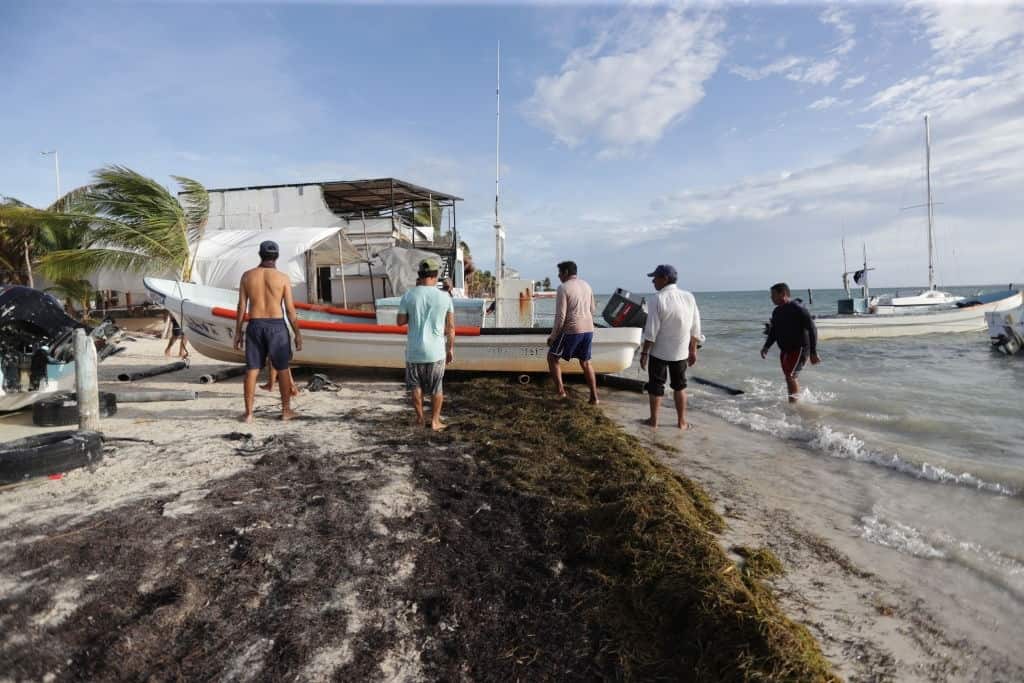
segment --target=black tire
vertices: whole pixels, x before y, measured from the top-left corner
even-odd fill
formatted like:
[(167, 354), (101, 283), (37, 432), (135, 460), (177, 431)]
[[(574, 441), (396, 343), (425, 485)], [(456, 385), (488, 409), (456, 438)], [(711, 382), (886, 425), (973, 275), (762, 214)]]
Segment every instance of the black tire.
[[(38, 401), (33, 404), (33, 423), (38, 426), (65, 426), (79, 423), (77, 397), (74, 393), (62, 393)], [(100, 417), (109, 417), (116, 414), (117, 410), (116, 394), (106, 392), (99, 392)]]
[(83, 431), (62, 431), (30, 436), (19, 440), (0, 443), (0, 483), (4, 484), (18, 482), (31, 477), (46, 476), (97, 463), (102, 457), (102, 439), (100, 433)]

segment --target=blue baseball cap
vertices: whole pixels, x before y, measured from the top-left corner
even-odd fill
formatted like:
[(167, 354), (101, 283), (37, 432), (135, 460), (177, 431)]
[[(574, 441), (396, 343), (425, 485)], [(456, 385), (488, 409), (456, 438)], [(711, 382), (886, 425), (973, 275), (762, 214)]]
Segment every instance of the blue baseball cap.
[(653, 272), (647, 274), (648, 277), (664, 277), (668, 279), (677, 279), (678, 276), (677, 271), (672, 265), (663, 264), (657, 266)]

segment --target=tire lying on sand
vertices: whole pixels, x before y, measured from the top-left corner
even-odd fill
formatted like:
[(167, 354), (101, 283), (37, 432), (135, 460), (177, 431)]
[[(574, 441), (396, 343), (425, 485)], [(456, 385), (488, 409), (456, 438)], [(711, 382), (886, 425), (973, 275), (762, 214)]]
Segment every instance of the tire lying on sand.
[[(78, 407), (76, 393), (64, 393), (39, 400), (33, 404), (33, 423), (38, 426), (64, 426), (78, 423)], [(99, 399), (100, 417), (108, 417), (117, 413), (117, 403), (115, 394), (107, 392), (99, 392)]]
[(102, 458), (102, 438), (98, 432), (78, 431), (62, 431), (30, 436), (19, 440), (0, 443), (0, 484), (15, 483), (29, 478), (60, 473), (96, 463)]

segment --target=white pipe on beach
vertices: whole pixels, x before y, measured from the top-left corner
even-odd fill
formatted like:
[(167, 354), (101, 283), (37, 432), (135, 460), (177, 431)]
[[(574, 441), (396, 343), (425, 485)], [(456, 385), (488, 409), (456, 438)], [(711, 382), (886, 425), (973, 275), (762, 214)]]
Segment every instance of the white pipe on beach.
[(85, 431), (100, 431), (100, 413), (97, 366), (97, 356), (94, 341), (80, 328), (75, 330), (73, 343), (75, 362), (76, 389), (79, 420), (79, 429)]

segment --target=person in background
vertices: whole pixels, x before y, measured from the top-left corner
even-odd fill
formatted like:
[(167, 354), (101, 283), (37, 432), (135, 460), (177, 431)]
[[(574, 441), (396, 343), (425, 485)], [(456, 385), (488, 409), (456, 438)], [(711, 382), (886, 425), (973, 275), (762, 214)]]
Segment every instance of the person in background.
[(187, 358), (189, 354), (187, 347), (187, 340), (184, 333), (177, 320), (168, 313), (171, 323), (171, 329), (169, 341), (165, 349), (165, 356), (170, 356), (173, 345), (176, 340), (180, 341), (179, 351), (178, 354), (180, 358)]
[(686, 369), (697, 363), (698, 345), (702, 339), (700, 313), (692, 293), (677, 288), (678, 272), (673, 266), (665, 264), (657, 266), (648, 276), (652, 278), (657, 294), (648, 304), (648, 314), (643, 333), (643, 344), (640, 357), (640, 367), (648, 371), (648, 382), (645, 386), (649, 395), (650, 418), (644, 423), (651, 427), (658, 427), (658, 415), (668, 379), (673, 393), (679, 430), (690, 427), (686, 419)]
[(562, 284), (557, 288), (555, 316), (552, 331), (547, 341), (549, 351), (547, 356), (549, 371), (555, 383), (558, 396), (566, 396), (560, 364), (560, 360), (570, 361), (575, 358), (579, 360), (590, 391), (590, 404), (599, 404), (596, 381), (596, 374), (591, 363), (593, 333), (594, 329), (593, 315), (596, 311), (596, 304), (593, 292), (589, 284), (578, 277), (577, 264), (571, 260), (557, 263), (558, 277)]
[(291, 373), (287, 372), (292, 355), (290, 335), (282, 311), (286, 312), (294, 334), (295, 350), (302, 350), (302, 340), (292, 296), (291, 284), (287, 275), (275, 269), (280, 247), (275, 242), (268, 240), (261, 243), (259, 249), (260, 265), (245, 272), (240, 281), (234, 342), (234, 348), (239, 351), (243, 345), (242, 325), (247, 312), (250, 318), (245, 331), (244, 342), (247, 369), (244, 384), (245, 413), (242, 420), (250, 424), (254, 418), (253, 414), (255, 391), (259, 373), (268, 360), (278, 372), (282, 410), (281, 419), (288, 420), (295, 416), (290, 406), (292, 383)]
[(770, 295), (775, 307), (772, 313), (768, 336), (761, 350), (762, 359), (766, 358), (768, 351), (773, 343), (777, 343), (780, 350), (780, 363), (787, 386), (789, 402), (797, 402), (800, 389), (797, 378), (808, 358), (813, 365), (821, 362), (816, 350), (817, 334), (813, 319), (807, 309), (792, 299), (790, 289), (786, 283), (777, 283), (770, 288)]
[[(275, 383), (277, 382), (278, 373), (268, 359), (267, 367), (268, 371), (268, 380), (266, 384), (260, 385), (260, 388), (267, 391), (273, 391)], [(284, 372), (288, 375), (291, 385), (291, 396), (298, 396), (299, 392), (291, 373), (290, 369)]]
[(419, 262), (417, 286), (405, 292), (399, 303), (397, 321), (398, 325), (408, 325), (406, 352), (406, 385), (410, 389), (417, 425), (422, 427), (426, 425), (423, 404), (424, 393), (429, 392), (431, 396), (431, 428), (435, 431), (441, 431), (448, 426), (441, 421), (443, 398), (443, 377), (447, 365), (454, 362), (454, 307), (451, 296), (437, 288), (437, 281), (440, 265), (438, 259), (428, 258)]

